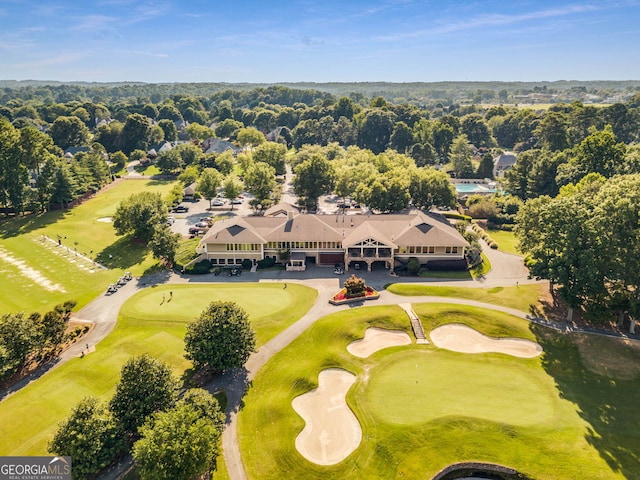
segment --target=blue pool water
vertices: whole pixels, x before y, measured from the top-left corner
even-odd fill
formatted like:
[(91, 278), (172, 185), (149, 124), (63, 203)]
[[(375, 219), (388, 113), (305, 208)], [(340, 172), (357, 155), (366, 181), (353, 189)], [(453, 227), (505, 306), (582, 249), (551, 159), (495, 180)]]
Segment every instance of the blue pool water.
[(473, 184), (455, 184), (455, 188), (458, 193), (495, 193), (496, 191), (495, 187), (491, 188), (485, 185)]

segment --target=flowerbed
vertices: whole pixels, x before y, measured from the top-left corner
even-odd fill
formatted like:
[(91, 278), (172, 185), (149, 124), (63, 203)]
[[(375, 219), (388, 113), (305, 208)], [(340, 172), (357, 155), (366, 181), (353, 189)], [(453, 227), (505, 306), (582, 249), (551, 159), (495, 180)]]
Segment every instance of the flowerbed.
[(376, 290), (372, 288), (367, 286), (364, 295), (348, 297), (346, 292), (347, 292), (346, 288), (342, 288), (342, 289), (330, 298), (329, 303), (336, 305), (362, 301), (365, 300), (374, 300), (379, 298), (379, 294)]

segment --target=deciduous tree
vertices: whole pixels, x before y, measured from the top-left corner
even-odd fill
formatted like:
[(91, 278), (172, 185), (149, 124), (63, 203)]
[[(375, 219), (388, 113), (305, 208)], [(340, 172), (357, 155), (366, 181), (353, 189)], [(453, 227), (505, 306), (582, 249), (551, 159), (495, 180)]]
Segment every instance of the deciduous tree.
[(133, 438), (138, 438), (138, 428), (143, 425), (149, 416), (158, 411), (163, 411), (173, 407), (177, 396), (177, 381), (172, 375), (170, 366), (145, 354), (141, 356), (133, 357), (125, 363), (121, 371), (120, 379), (116, 387), (116, 391), (109, 403), (109, 409), (114, 415), (116, 420), (125, 433)]
[(188, 325), (185, 337), (185, 357), (193, 362), (195, 369), (207, 367), (216, 372), (224, 371), (230, 368), (241, 368), (255, 348), (255, 333), (252, 329), (247, 314), (240, 306), (233, 302), (216, 301), (211, 303), (194, 322)]
[(130, 196), (122, 201), (118, 206), (113, 216), (113, 225), (118, 235), (130, 234), (134, 237), (146, 243), (151, 239), (156, 225), (164, 225), (167, 221), (167, 208), (162, 199), (160, 194), (155, 192), (145, 191)]

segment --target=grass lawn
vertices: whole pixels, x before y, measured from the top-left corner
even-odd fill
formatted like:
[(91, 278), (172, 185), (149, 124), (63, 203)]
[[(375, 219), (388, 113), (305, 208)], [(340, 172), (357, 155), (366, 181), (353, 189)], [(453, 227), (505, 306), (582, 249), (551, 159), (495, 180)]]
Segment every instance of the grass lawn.
[(498, 249), (507, 253), (522, 256), (522, 254), (518, 248), (519, 243), (514, 233), (510, 231), (502, 230), (487, 230), (488, 234), (497, 242), (499, 246)]
[[(183, 356), (186, 325), (199, 314), (209, 302), (216, 300), (236, 301), (246, 310), (257, 333), (258, 343), (262, 344), (298, 319), (311, 307), (317, 295), (316, 291), (304, 286), (290, 283), (286, 290), (275, 284), (205, 285), (166, 285), (141, 291), (123, 306), (118, 323), (111, 334), (97, 346), (96, 352), (70, 361), (48, 373), (42, 378), (0, 402), (0, 455), (45, 455), (47, 441), (52, 437), (58, 422), (68, 415), (73, 405), (86, 396), (94, 396), (106, 401), (111, 397), (122, 366), (131, 356), (146, 353), (168, 363), (178, 377), (192, 366)], [(163, 291), (167, 300), (169, 291), (173, 291), (173, 301), (159, 305)]]
[(457, 279), (462, 280), (469, 280), (477, 278), (488, 273), (491, 269), (491, 263), (487, 256), (483, 253), (482, 254), (483, 262), (477, 267), (468, 271), (431, 271), (427, 270), (420, 273), (420, 277), (427, 278)]
[(532, 305), (540, 308), (539, 299), (540, 295), (544, 294), (547, 288), (546, 284), (528, 284), (510, 287), (477, 288), (465, 287), (454, 287), (432, 286), (407, 283), (395, 283), (387, 286), (387, 290), (398, 295), (413, 296), (436, 296), (468, 299), (517, 309), (526, 312), (530, 311)]
[[(127, 238), (117, 237), (111, 223), (98, 220), (112, 216), (119, 202), (133, 193), (151, 189), (165, 195), (170, 189), (173, 183), (148, 180), (125, 180), (107, 189), (81, 205), (67, 211), (54, 211), (39, 215), (0, 222), (0, 236), (2, 243), (0, 250), (0, 273), (6, 281), (5, 288), (0, 290), (0, 313), (20, 311), (45, 311), (66, 300), (75, 299), (79, 308), (101, 293), (109, 283), (113, 283), (124, 271), (130, 271), (135, 275), (140, 275), (156, 263), (145, 246), (135, 244)], [(75, 254), (76, 250), (107, 265), (111, 270), (107, 271), (96, 269), (92, 272), (77, 266), (91, 266), (89, 262), (78, 260)], [(43, 235), (47, 236), (55, 242), (43, 241)], [(62, 246), (55, 246), (59, 235)], [(51, 284), (45, 287), (47, 279)], [(21, 266), (15, 262), (25, 262)], [(12, 264), (7, 258), (13, 259)]]
[[(364, 307), (330, 315), (313, 326), (271, 360), (256, 376), (239, 417), (240, 445), (248, 479), (300, 478), (345, 479), (429, 478), (451, 463), (472, 460), (506, 464), (536, 479), (610, 479), (639, 478), (637, 466), (640, 443), (640, 419), (632, 412), (637, 406), (639, 372), (623, 381), (601, 376), (587, 369), (573, 337), (559, 336), (508, 315), (489, 310), (441, 304), (413, 305), (428, 332), (439, 325), (452, 322), (465, 323), (489, 336), (526, 338), (540, 342), (546, 351), (540, 358), (524, 359), (501, 354), (462, 354), (439, 349), (431, 345), (414, 345), (384, 349), (363, 360), (349, 355), (345, 346), (363, 335), (368, 326), (410, 330), (405, 314), (396, 307)], [(316, 387), (319, 371), (334, 367), (344, 368), (359, 377), (346, 398), (363, 427), (363, 441), (354, 453), (335, 466), (319, 466), (304, 459), (296, 450), (293, 442), (305, 423), (291, 408), (292, 399)], [(617, 352), (621, 346), (611, 341), (606, 346), (610, 352)], [(622, 359), (638, 358), (632, 354), (626, 350)], [(630, 424), (621, 425), (626, 414)]]

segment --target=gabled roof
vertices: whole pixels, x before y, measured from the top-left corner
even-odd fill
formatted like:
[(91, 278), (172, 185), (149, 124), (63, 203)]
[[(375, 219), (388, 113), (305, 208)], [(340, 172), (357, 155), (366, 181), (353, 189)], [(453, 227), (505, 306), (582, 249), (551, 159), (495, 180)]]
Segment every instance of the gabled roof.
[(208, 243), (258, 243), (263, 244), (267, 242), (251, 225), (242, 218), (235, 217), (216, 222), (201, 240), (199, 244)]
[(378, 230), (373, 222), (366, 222), (355, 228), (348, 231), (348, 235), (343, 239), (343, 245), (345, 248), (369, 239), (373, 239), (385, 244), (391, 248), (396, 248), (397, 246), (389, 237)]
[(262, 216), (236, 217), (215, 223), (200, 243), (239, 243), (296, 242), (337, 242), (344, 247), (351, 246), (368, 239), (376, 240), (392, 248), (414, 245), (449, 246), (467, 246), (468, 244), (459, 232), (442, 216), (416, 211), (406, 214), (354, 215), (329, 215), (293, 214), (292, 218), (281, 216)]
[(265, 211), (264, 214), (266, 216), (278, 216), (282, 215), (287, 216), (289, 212), (296, 214), (300, 212), (298, 208), (294, 205), (290, 203), (286, 202), (281, 202), (275, 205), (274, 205)]

